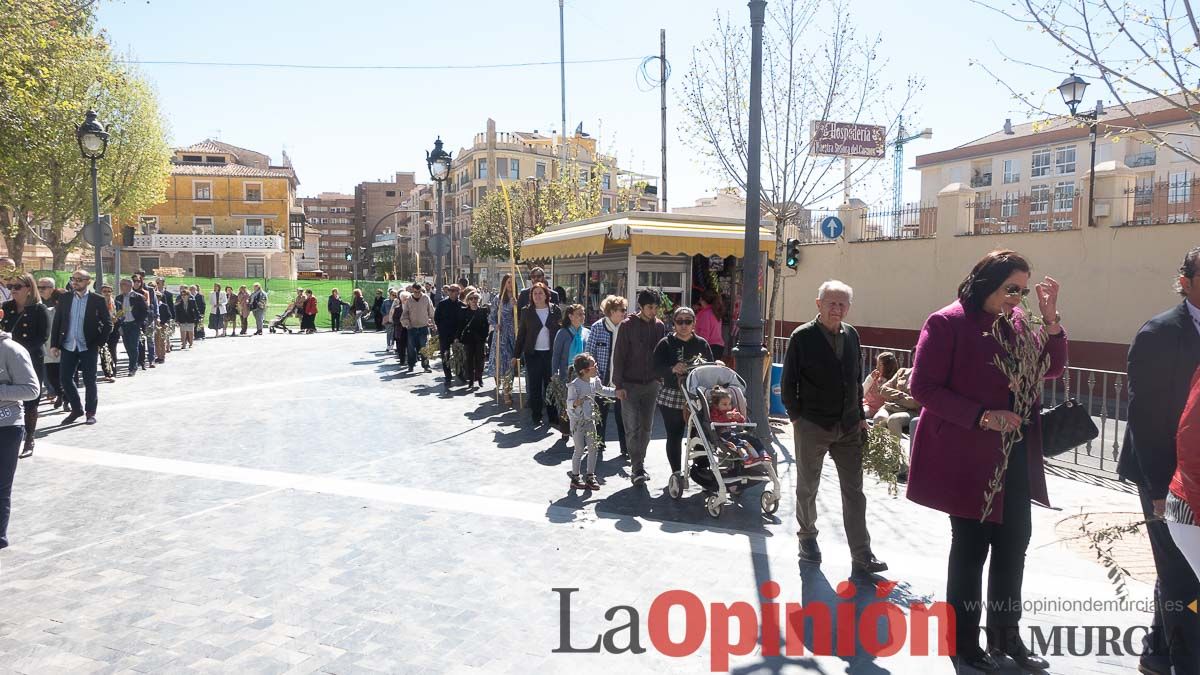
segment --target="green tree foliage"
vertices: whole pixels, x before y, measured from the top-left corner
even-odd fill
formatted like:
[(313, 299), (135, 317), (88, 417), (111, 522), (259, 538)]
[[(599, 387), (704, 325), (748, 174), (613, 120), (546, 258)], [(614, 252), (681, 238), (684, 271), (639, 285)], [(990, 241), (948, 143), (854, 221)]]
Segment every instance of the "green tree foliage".
[(26, 242), (37, 241), (51, 248), (55, 268), (63, 268), (68, 253), (83, 243), (81, 225), (92, 219), (90, 165), (81, 157), (74, 131), (88, 109), (95, 110), (110, 134), (107, 152), (98, 164), (101, 213), (110, 213), (116, 222), (126, 221), (165, 197), (170, 153), (163, 124), (152, 89), (131, 68), (116, 61), (103, 37), (94, 33), (92, 5), (74, 0), (0, 0), (0, 32), (5, 35), (0, 55), (0, 229), (11, 255), (19, 264)]
[[(516, 259), (520, 260), (520, 247), (522, 240), (539, 234), (551, 226), (601, 216), (604, 196), (603, 177), (611, 171), (602, 161), (588, 167), (572, 160), (550, 180), (536, 185), (527, 181), (515, 181), (507, 185), (507, 208), (504, 191), (499, 188), (492, 190), (472, 210), (471, 245), (479, 259), (494, 258), (507, 259), (510, 255), (508, 218), (511, 213), (513, 246)], [(644, 188), (644, 182), (630, 187), (617, 187), (614, 203), (615, 210), (637, 210), (637, 191)]]

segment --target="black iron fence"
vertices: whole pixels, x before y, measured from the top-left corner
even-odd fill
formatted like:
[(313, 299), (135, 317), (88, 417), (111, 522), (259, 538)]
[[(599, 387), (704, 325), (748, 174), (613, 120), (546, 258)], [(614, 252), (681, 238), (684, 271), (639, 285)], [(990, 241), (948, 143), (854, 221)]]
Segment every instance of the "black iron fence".
[(1179, 178), (1174, 177), (1165, 181), (1139, 180), (1134, 188), (1126, 190), (1124, 194), (1124, 202), (1117, 205), (1120, 209), (1118, 221), (1123, 225), (1129, 226), (1195, 222), (1200, 219), (1200, 179), (1192, 178), (1190, 174), (1181, 174)]
[(937, 224), (937, 207), (928, 205), (911, 204), (899, 210), (863, 211), (860, 220), (860, 241), (911, 239), (931, 238), (936, 236)]
[(798, 239), (803, 245), (814, 244), (834, 244), (836, 240), (825, 237), (820, 230), (820, 225), (826, 218), (839, 215), (836, 210), (803, 210), (784, 227), (784, 239)]
[(999, 194), (980, 193), (975, 200), (967, 205), (972, 234), (992, 234), (1026, 232), (1043, 232), (1079, 229), (1081, 222), (1086, 219), (1086, 193), (1071, 182), (1061, 182), (1057, 184), (1038, 186), (1028, 193), (1010, 192)]

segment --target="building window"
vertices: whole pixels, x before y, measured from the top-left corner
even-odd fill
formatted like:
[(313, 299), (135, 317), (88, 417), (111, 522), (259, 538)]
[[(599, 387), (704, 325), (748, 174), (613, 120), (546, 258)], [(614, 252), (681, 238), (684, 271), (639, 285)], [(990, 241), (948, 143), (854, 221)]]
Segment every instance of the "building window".
[(1177, 204), (1190, 202), (1191, 198), (1191, 174), (1187, 171), (1180, 172), (1172, 172), (1169, 174), (1168, 191), (1168, 204)]
[(245, 260), (246, 269), (245, 278), (265, 278), (265, 258), (261, 257), (247, 257)]
[(213, 217), (193, 217), (193, 233), (198, 234), (213, 234), (214, 232)]
[(160, 258), (155, 256), (138, 257), (138, 268), (147, 272), (153, 275), (155, 270), (161, 267)]
[(476, 177), (479, 179), (488, 179), (488, 167), (486, 159), (480, 159), (476, 161), (477, 168)]
[(1050, 189), (1048, 185), (1033, 185), (1030, 191), (1030, 214), (1042, 214), (1047, 213), (1049, 209)]
[(518, 159), (509, 159), (510, 169), (510, 177), (514, 179), (520, 179), (520, 164)]
[(205, 162), (211, 164), (224, 164), (227, 162), (223, 156), (205, 156)]
[(212, 198), (212, 189), (211, 182), (207, 181), (193, 181), (193, 199), (199, 201), (210, 201)]
[(1069, 218), (1055, 218), (1053, 222), (1053, 230), (1071, 230), (1074, 226), (1073, 220)]
[(196, 155), (182, 155), (182, 161), (185, 162), (201, 163), (203, 160), (202, 156)]
[(152, 235), (158, 232), (159, 221), (157, 216), (139, 216), (138, 221), (138, 234), (147, 235)]
[(602, 197), (602, 207), (601, 211), (606, 214), (611, 212), (611, 198), (607, 197)]
[(1030, 231), (1048, 231), (1048, 221), (1045, 219), (1039, 219), (1037, 220), (1030, 220)]
[(1071, 174), (1075, 172), (1076, 156), (1076, 150), (1074, 146), (1063, 146), (1055, 149), (1055, 174), (1060, 175)]
[(1073, 210), (1074, 202), (1075, 185), (1071, 182), (1058, 182), (1055, 188), (1054, 210), (1057, 212)]
[(477, 190), (477, 199), (476, 204), (481, 204), (487, 194), (487, 187), (478, 187)]
[(262, 202), (262, 184), (256, 182), (254, 183), (244, 183), (244, 201), (249, 202)]
[(1034, 150), (1032, 157), (1031, 168), (1031, 177), (1041, 177), (1050, 175), (1051, 152), (1049, 148)]
[(243, 231), (243, 235), (248, 236), (265, 236), (263, 218), (247, 218), (245, 221)]
[(546, 163), (542, 162), (537, 162), (535, 169), (535, 178), (542, 179), (546, 178), (547, 171), (547, 167)]
[(385, 196), (388, 197), (395, 197), (396, 195), (396, 191), (392, 190), (387, 190), (389, 191), (385, 191)]
[(1003, 161), (1003, 183), (1006, 184), (1015, 183), (1020, 181), (1019, 160), (1009, 159)]
[(1001, 207), (1001, 216), (1005, 218), (1015, 217), (1018, 213), (1019, 197), (1018, 193), (1010, 192), (1006, 192)]

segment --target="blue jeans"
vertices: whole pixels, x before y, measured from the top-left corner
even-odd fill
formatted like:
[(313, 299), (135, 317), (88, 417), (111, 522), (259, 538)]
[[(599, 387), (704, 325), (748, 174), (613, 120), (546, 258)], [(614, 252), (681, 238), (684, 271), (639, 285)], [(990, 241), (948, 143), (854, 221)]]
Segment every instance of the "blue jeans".
[[(95, 415), (98, 400), (96, 381), (98, 352), (96, 348), (92, 348), (85, 351), (79, 352), (63, 349), (61, 353), (60, 364), (60, 385), (62, 393), (70, 405), (73, 412), (84, 412), (88, 415)], [(77, 370), (82, 372), (82, 377), (85, 389), (85, 403), (81, 405), (79, 395), (74, 383), (75, 374)]]
[[(412, 327), (407, 330), (408, 342), (408, 364), (409, 368), (415, 367), (419, 354), (419, 350), (425, 347), (429, 336), (429, 327)], [(422, 363), (425, 363), (424, 357), (421, 357)]]
[(0, 550), (8, 546), (7, 531), (11, 508), (11, 493), (18, 459), (18, 455), (24, 436), (24, 426), (19, 426), (0, 427)]
[[(121, 330), (121, 336), (128, 361), (128, 369), (131, 374), (135, 373), (137, 369), (139, 358), (139, 348), (141, 341), (141, 333), (140, 328), (136, 323), (130, 322), (123, 322), (120, 324)], [(113, 358), (115, 364), (115, 352)]]

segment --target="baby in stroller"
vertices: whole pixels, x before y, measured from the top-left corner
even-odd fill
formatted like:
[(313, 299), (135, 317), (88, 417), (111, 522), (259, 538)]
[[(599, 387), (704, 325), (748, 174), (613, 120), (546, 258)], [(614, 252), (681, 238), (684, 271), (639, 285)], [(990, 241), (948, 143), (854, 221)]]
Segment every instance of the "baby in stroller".
[(752, 467), (768, 459), (759, 439), (751, 435), (743, 433), (737, 426), (724, 426), (734, 424), (745, 424), (747, 420), (742, 412), (734, 406), (733, 398), (729, 390), (718, 385), (711, 390), (709, 396), (710, 416), (714, 432), (728, 450), (737, 452), (743, 462), (743, 467)]

